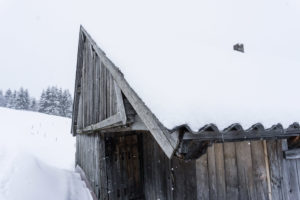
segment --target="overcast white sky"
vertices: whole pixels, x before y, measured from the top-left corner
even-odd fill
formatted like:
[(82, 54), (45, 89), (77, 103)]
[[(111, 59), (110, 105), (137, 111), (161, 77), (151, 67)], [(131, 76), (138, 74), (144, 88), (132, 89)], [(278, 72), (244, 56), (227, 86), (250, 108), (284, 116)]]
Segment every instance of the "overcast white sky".
[[(38, 97), (43, 89), (50, 85), (55, 85), (66, 89), (70, 89), (73, 94), (73, 89), (75, 74), (77, 47), (77, 40), (79, 29), (79, 24), (74, 23), (72, 18), (76, 10), (72, 5), (71, 1), (63, 1), (59, 4), (55, 1), (23, 0), (0, 0), (0, 24), (1, 28), (0, 35), (0, 89), (6, 89), (8, 88), (17, 89), (22, 86), (29, 89), (32, 95)], [(65, 9), (67, 6), (70, 10), (68, 11)]]
[[(254, 123), (261, 122), (268, 127), (279, 122), (287, 125), (295, 121), (299, 121), (300, 105), (299, 85), (300, 63), (299, 51), (300, 43), (300, 0), (228, 0), (224, 1), (214, 0), (153, 0), (149, 1), (129, 0), (0, 0), (0, 89), (25, 87), (29, 89), (32, 95), (38, 97), (43, 89), (50, 85), (56, 85), (73, 91), (76, 63), (79, 27), (82, 24), (114, 63), (119, 67), (133, 88), (164, 124), (169, 128), (188, 122), (195, 130), (205, 123), (214, 123), (223, 128), (238, 121), (248, 127)], [(238, 41), (245, 44), (245, 54), (235, 52), (232, 48)]]

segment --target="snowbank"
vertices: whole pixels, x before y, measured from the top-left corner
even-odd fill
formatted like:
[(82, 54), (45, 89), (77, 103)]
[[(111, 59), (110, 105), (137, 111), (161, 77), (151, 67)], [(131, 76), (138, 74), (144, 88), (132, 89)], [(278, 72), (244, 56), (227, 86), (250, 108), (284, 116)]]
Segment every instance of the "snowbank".
[(92, 199), (84, 182), (80, 179), (80, 175), (74, 172), (75, 140), (70, 133), (70, 119), (33, 112), (12, 110), (5, 108), (0, 108), (0, 125), (1, 123), (0, 137), (0, 200), (87, 200)]
[(75, 138), (70, 135), (71, 119), (34, 112), (14, 110), (0, 107), (0, 121), (1, 125), (0, 136), (1, 138), (0, 143), (0, 147), (16, 152), (24, 152), (33, 155), (44, 162), (55, 167), (66, 169), (74, 169), (75, 153)]

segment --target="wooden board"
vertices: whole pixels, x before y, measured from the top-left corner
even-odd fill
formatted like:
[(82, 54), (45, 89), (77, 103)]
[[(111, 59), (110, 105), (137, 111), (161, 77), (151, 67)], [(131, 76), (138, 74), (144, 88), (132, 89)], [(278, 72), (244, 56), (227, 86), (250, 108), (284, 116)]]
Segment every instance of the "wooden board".
[(208, 166), (207, 157), (207, 153), (196, 160), (196, 168), (197, 186), (197, 199), (200, 200), (205, 200), (209, 199), (209, 191), (208, 172)]
[(238, 192), (239, 188), (237, 169), (236, 152), (235, 147), (235, 143), (224, 143), (224, 156), (226, 184), (226, 199), (231, 200), (238, 200), (239, 190)]
[(263, 200), (267, 200), (268, 198), (268, 186), (266, 164), (265, 160), (264, 151), (263, 141), (251, 141), (251, 153), (252, 161), (253, 175), (254, 183), (256, 190), (256, 195), (257, 199)]
[(216, 200), (217, 198), (217, 181), (216, 176), (215, 155), (214, 146), (210, 146), (212, 147), (208, 147), (207, 151), (208, 161), (208, 171), (209, 195), (210, 199), (212, 199)]
[(239, 199), (250, 199), (248, 200), (256, 199), (255, 187), (252, 172), (252, 160), (251, 153), (250, 142), (246, 141), (244, 142), (237, 142), (236, 145), (237, 166), (238, 171), (239, 189)]
[(216, 171), (216, 177), (217, 199), (219, 200), (223, 200), (226, 198), (226, 194), (225, 177), (224, 159), (223, 148), (223, 144), (219, 143), (220, 144), (214, 144), (215, 161)]

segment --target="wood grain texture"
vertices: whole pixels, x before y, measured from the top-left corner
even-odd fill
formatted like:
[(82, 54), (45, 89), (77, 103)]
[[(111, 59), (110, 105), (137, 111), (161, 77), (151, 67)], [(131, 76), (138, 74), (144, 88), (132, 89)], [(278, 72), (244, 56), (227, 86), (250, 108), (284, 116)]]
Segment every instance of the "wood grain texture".
[(248, 200), (256, 199), (256, 195), (254, 182), (252, 172), (253, 171), (252, 166), (252, 160), (251, 153), (250, 142), (246, 141), (244, 142), (237, 142), (236, 145), (237, 165), (238, 172), (239, 186), (239, 199), (250, 199)]
[(210, 146), (212, 147), (208, 147), (207, 151), (208, 161), (208, 171), (209, 195), (210, 199), (215, 200), (217, 199), (217, 180), (216, 175), (215, 156), (214, 145)]
[[(286, 186), (286, 187), (285, 191), (287, 196), (285, 196), (285, 198), (290, 200), (294, 199), (298, 199), (300, 197), (299, 188), (299, 181), (297, 175), (297, 166), (295, 160), (289, 160), (283, 159), (283, 177), (284, 183)], [(288, 149), (286, 140), (282, 140), (282, 151), (286, 151)]]
[(263, 143), (263, 141), (251, 141), (251, 155), (252, 159), (253, 175), (254, 183), (256, 190), (256, 195), (257, 199), (266, 200), (268, 199), (268, 194), (267, 175), (265, 159)]
[(219, 143), (218, 144), (214, 144), (215, 155), (215, 159), (216, 163), (215, 162), (216, 170), (216, 175), (217, 193), (217, 199), (220, 200), (224, 200), (226, 197), (226, 192), (225, 177), (224, 158), (223, 148), (223, 144)]
[[(282, 188), (285, 188), (283, 187), (282, 164), (282, 159), (280, 156), (280, 152), (278, 149), (278, 142), (275, 140), (269, 140), (271, 141), (267, 141), (267, 149), (269, 162), (270, 176), (271, 182), (272, 200), (281, 200), (285, 199), (283, 197)], [(280, 145), (279, 145), (280, 147), (282, 146)]]
[(225, 167), (226, 187), (226, 199), (231, 200), (238, 200), (239, 190), (238, 176), (237, 171), (236, 152), (235, 147), (235, 143), (231, 142), (232, 143), (224, 143), (224, 159)]
[(292, 149), (284, 151), (284, 155), (286, 159), (299, 159), (300, 157), (300, 149)]
[(197, 186), (197, 199), (200, 200), (205, 200), (209, 199), (209, 191), (208, 172), (208, 168), (207, 153), (196, 160), (196, 168)]

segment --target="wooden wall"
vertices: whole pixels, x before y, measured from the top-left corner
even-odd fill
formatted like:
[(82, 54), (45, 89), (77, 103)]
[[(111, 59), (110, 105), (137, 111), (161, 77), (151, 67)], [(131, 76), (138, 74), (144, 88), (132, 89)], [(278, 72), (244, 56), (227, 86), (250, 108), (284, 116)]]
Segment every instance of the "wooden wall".
[(115, 90), (114, 81), (111, 75), (103, 64), (100, 59), (95, 52), (92, 47), (88, 40), (85, 40), (83, 47), (83, 64), (81, 76), (81, 82), (78, 113), (77, 128), (82, 128), (87, 126), (101, 121), (117, 113), (117, 103)]
[(171, 199), (176, 199), (180, 200), (187, 199), (196, 199), (197, 195), (195, 161), (183, 161), (176, 158), (169, 160), (165, 155), (150, 133), (145, 133), (143, 136), (144, 158), (144, 178), (145, 182), (144, 189), (146, 199), (158, 199), (162, 200)]
[(271, 198), (274, 200), (300, 199), (300, 175), (298, 175), (300, 171), (300, 160), (287, 160), (283, 158), (283, 150), (287, 150), (287, 145), (286, 140), (265, 141), (265, 147), (263, 141), (240, 142), (234, 143), (216, 144), (209, 148), (207, 154), (196, 161), (196, 166), (198, 195), (197, 199), (253, 199), (262, 200)]
[(144, 136), (144, 153), (145, 175), (145, 193), (146, 199), (172, 199), (176, 200), (189, 199), (220, 200), (249, 199), (262, 200), (271, 198), (277, 200), (287, 200), (300, 199), (300, 159), (292, 160), (287, 160), (283, 158), (283, 150), (287, 149), (286, 140), (270, 141), (249, 141), (231, 143), (215, 144), (208, 148), (208, 152), (196, 161), (184, 161), (174, 158), (170, 161), (166, 158), (156, 143), (153, 144), (153, 138), (149, 133)]
[(283, 156), (282, 150), (287, 150), (287, 144), (286, 140), (281, 140), (277, 141), (270, 141), (266, 144), (268, 144), (268, 153), (270, 165), (271, 184), (272, 192), (272, 200), (287, 200), (300, 199), (300, 159), (296, 159), (290, 160), (284, 159)]
[(107, 200), (108, 198), (107, 176), (106, 171), (106, 167), (105, 144), (105, 140), (100, 134), (96, 133), (94, 134), (78, 134), (76, 137), (76, 165), (79, 165), (83, 170), (92, 187), (95, 194), (99, 199), (103, 200)]
[(198, 194), (197, 192), (198, 199), (228, 199), (232, 200), (237, 199), (268, 199), (268, 188), (266, 164), (263, 141), (254, 141), (250, 142), (246, 141), (242, 142), (219, 144), (215, 144), (211, 147), (208, 148), (207, 154), (206, 154), (196, 161), (196, 166), (197, 182)]
[[(142, 137), (143, 149), (143, 165), (144, 194), (146, 199), (175, 200), (183, 200), (204, 199), (217, 200), (252, 199), (259, 200), (270, 199), (271, 196), (273, 200), (291, 200), (300, 199), (300, 159), (290, 160), (283, 159), (283, 150), (287, 149), (286, 140), (239, 142), (233, 143), (215, 144), (208, 148), (207, 153), (197, 160), (193, 161), (183, 161), (176, 158), (168, 159), (155, 141), (150, 133), (143, 133)], [(83, 169), (95, 193), (99, 199), (114, 199), (109, 193), (108, 182), (113, 180), (107, 180), (112, 176), (106, 173), (106, 163), (112, 155), (105, 155), (105, 140), (100, 134), (84, 135), (77, 134), (77, 141), (76, 162)]]

